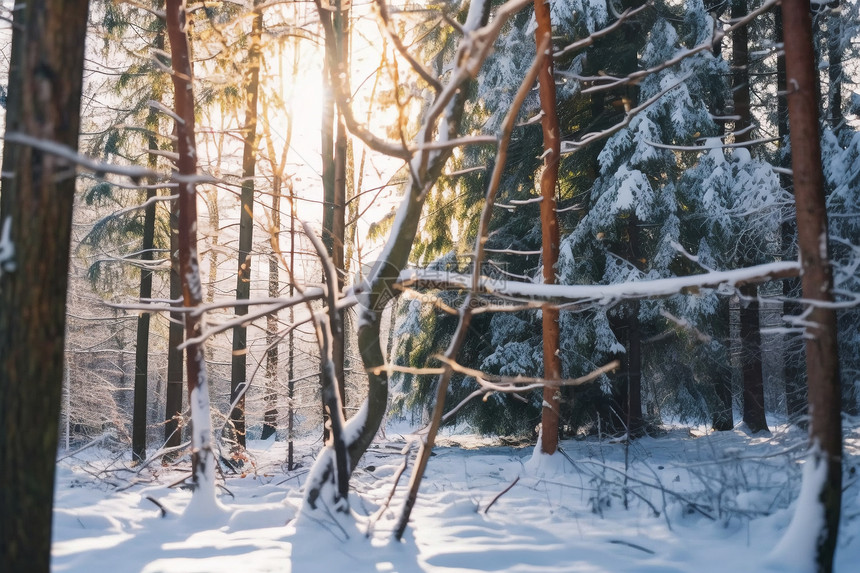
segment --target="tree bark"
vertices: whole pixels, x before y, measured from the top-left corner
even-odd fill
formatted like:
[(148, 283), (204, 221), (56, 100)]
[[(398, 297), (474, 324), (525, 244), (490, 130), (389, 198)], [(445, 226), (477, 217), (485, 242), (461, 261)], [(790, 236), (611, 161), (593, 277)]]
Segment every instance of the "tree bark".
[[(764, 403), (762, 361), (758, 296), (758, 287), (754, 283), (741, 287), (740, 325), (742, 346), (743, 410), (743, 420), (752, 432), (767, 431)], [(734, 115), (738, 116), (734, 128), (734, 143), (743, 143), (750, 140), (751, 125), (748, 39), (747, 26), (742, 26), (733, 33), (732, 41), (733, 89)], [(735, 19), (748, 15), (748, 0), (733, 0), (731, 7), (731, 18)], [(745, 250), (757, 248), (757, 245), (745, 245)], [(751, 264), (752, 260), (742, 260), (741, 264)]]
[[(783, 350), (786, 411), (789, 421), (803, 425), (807, 409), (806, 386), (804, 378), (803, 343), (797, 334), (788, 334), (783, 337)], [(777, 122), (780, 145), (784, 145), (789, 135), (787, 99), (785, 50), (778, 52), (777, 61)], [(786, 209), (781, 226), (782, 255), (785, 260), (796, 259), (797, 255), (795, 242), (796, 222), (792, 205)], [(783, 317), (800, 316), (803, 307), (796, 300), (800, 294), (800, 281), (797, 277), (783, 280)], [(775, 9), (775, 27), (778, 43), (784, 43), (782, 7), (778, 5)], [(779, 176), (781, 188), (793, 191), (791, 176), (782, 172)], [(781, 158), (780, 167), (790, 168), (791, 161), (790, 152), (785, 152)]]
[(834, 2), (827, 4), (828, 11), (827, 16), (827, 42), (828, 64), (828, 120), (834, 132), (840, 131), (844, 121), (842, 105), (842, 89), (843, 77), (841, 44), (840, 39), (842, 32), (842, 21), (843, 15), (838, 11), (840, 0)]
[[(560, 241), (556, 202), (560, 155), (560, 130), (558, 120), (556, 94), (551, 42), (546, 54), (537, 54), (545, 60), (538, 75), (540, 103), (542, 114), (543, 148), (544, 162), (540, 182), (541, 201), (540, 206), (542, 244), (543, 284), (554, 284)], [(542, 312), (544, 378), (551, 380), (561, 379), (561, 360), (559, 354), (559, 311), (554, 305), (543, 305)], [(554, 454), (558, 446), (559, 424), (559, 410), (561, 402), (561, 388), (545, 385), (543, 392), (541, 423), (541, 450), (547, 454)], [(538, 47), (553, 35), (549, 4), (541, 0), (535, 0), (534, 5), (537, 26), (535, 34)]]
[[(724, 351), (717, 354), (717, 359), (722, 356), (726, 361), (714, 364), (710, 376), (713, 381), (714, 390), (716, 399), (716, 409), (712, 414), (712, 428), (716, 431), (728, 431), (734, 428), (732, 378), (726, 367), (729, 352), (729, 348), (724, 347)], [(718, 309), (716, 315), (721, 323), (714, 328), (715, 332), (722, 341), (729, 341), (730, 323), (730, 306), (728, 297), (719, 297), (718, 302)]]
[(817, 468), (823, 464), (827, 466), (826, 479), (821, 483), (818, 498), (823, 508), (824, 524), (822, 531), (810, 530), (809, 534), (815, 538), (817, 572), (832, 572), (841, 509), (842, 471), (841, 399), (835, 310), (826, 303), (833, 302), (833, 274), (827, 251), (827, 227), (818, 117), (818, 90), (813, 51), (809, 0), (783, 0), (784, 37), (791, 40), (785, 43), (789, 114), (799, 249), (802, 268), (802, 290), (809, 312), (805, 319), (806, 360), (810, 418), (810, 462)]
[[(278, 376), (279, 359), (278, 326), (278, 312), (274, 312), (267, 317), (266, 340), (267, 344), (266, 359), (266, 386), (264, 419), (261, 437), (264, 441), (276, 433), (278, 413), (277, 406), (277, 393), (276, 384)], [(271, 218), (272, 231), (276, 236), (280, 234), (281, 224), (281, 203), (282, 173), (274, 173), (273, 180)], [(268, 294), (271, 299), (280, 296), (280, 277), (278, 253), (271, 252), (268, 259), (269, 265)]]
[[(50, 153), (5, 141), (0, 190), (0, 238), (7, 233), (10, 240), (0, 248), (0, 446), (0, 570), (9, 573), (48, 573), (50, 566), (53, 492), (63, 378), (67, 279), (75, 181), (75, 165)], [(20, 3), (14, 14), (5, 133), (19, 133), (77, 150), (88, 0), (30, 0)]]
[[(151, 313), (141, 313), (138, 318), (135, 363), (134, 402), (133, 411), (132, 460), (138, 462), (144, 461), (146, 456), (147, 403), (149, 371), (148, 366)], [(152, 297), (152, 270), (146, 267), (146, 263), (153, 260), (156, 205), (152, 202), (145, 209), (143, 234), (141, 250), (141, 276), (139, 294), (141, 301)], [(153, 152), (158, 150), (158, 112), (151, 108), (146, 120), (146, 127), (149, 132), (147, 139), (149, 153), (147, 160), (149, 168), (154, 171), (157, 166), (157, 155)], [(155, 37), (154, 46), (157, 51), (163, 52), (165, 43), (163, 21), (157, 20), (158, 30)], [(151, 99), (161, 102), (162, 92), (157, 83), (151, 94)], [(158, 191), (152, 187), (145, 192), (146, 201), (153, 201)]]
[(762, 366), (758, 290), (755, 284), (747, 284), (740, 287), (741, 298), (740, 305), (740, 325), (741, 353), (743, 384), (743, 420), (751, 432), (767, 431), (764, 403), (764, 390)]
[[(325, 94), (321, 132), (322, 176), (324, 196), (322, 240), (337, 271), (336, 288), (340, 291), (343, 287), (345, 227), (346, 159), (347, 143), (346, 130), (340, 115), (336, 112), (333, 91), (331, 70), (348, 70), (348, 10), (337, 9), (332, 12), (320, 10), (320, 17), (327, 19), (332, 32), (334, 49), (328, 51), (323, 71), (323, 79)], [(336, 387), (341, 399), (341, 405), (345, 407), (345, 379), (344, 375), (345, 347), (344, 331), (332, 331), (331, 349), (336, 379)], [(323, 415), (327, 422), (324, 426), (324, 440), (329, 440), (328, 429), (330, 423), (328, 414)], [(342, 325), (343, 313), (337, 322)]]
[[(258, 8), (259, 0), (254, 0), (255, 7), (250, 36), (248, 76), (245, 82), (245, 123), (243, 127), (243, 167), (240, 206), (240, 223), (236, 296), (237, 302), (249, 300), (250, 295), (251, 269), (251, 253), (253, 246), (253, 215), (256, 167), (256, 163), (259, 83), (263, 21), (262, 11)], [(238, 401), (231, 412), (230, 417), (236, 443), (244, 449), (246, 442), (245, 419), (245, 402), (244, 393), (247, 386), (247, 329), (245, 325), (239, 325), (233, 328), (233, 336), (231, 374), (231, 403)], [(248, 310), (248, 305), (237, 304), (235, 311), (237, 316), (246, 315)]]
[[(202, 287), (200, 279), (197, 250), (197, 197), (194, 179), (197, 169), (196, 161), (195, 122), (192, 74), (187, 32), (187, 17), (184, 0), (166, 0), (167, 31), (169, 36), (173, 71), (174, 101), (175, 111), (180, 120), (176, 121), (177, 148), (178, 152), (177, 172), (179, 218), (178, 222), (179, 264), (184, 308), (195, 308), (202, 303)], [(186, 348), (186, 375), (192, 422), (191, 455), (193, 496), (188, 510), (207, 509), (214, 506), (214, 455), (211, 444), (211, 428), (208, 381), (202, 342), (189, 342)], [(186, 339), (197, 338), (202, 334), (201, 316), (191, 312), (184, 312)]]
[[(171, 311), (168, 329), (167, 376), (165, 404), (165, 447), (175, 447), (180, 445), (182, 429), (181, 425), (184, 375), (183, 370), (184, 365), (183, 354), (179, 348), (184, 338), (184, 319), (181, 313)], [(170, 300), (176, 301), (182, 298), (182, 289), (178, 256), (179, 244), (178, 238), (179, 218), (179, 204), (177, 199), (170, 202), (170, 253), (171, 265), (169, 281)]]

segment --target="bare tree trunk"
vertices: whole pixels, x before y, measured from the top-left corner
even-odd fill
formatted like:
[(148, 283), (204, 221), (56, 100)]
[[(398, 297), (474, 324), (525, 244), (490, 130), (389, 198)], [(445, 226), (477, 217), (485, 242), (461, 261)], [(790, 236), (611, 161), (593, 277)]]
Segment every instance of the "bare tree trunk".
[[(66, 302), (72, 217), (75, 189), (75, 166), (63, 158), (7, 140), (4, 145), (0, 204), (0, 399), (0, 570), (9, 573), (48, 573), (50, 566), (53, 492), (63, 380)], [(88, 0), (30, 0), (20, 3), (14, 12), (5, 134), (18, 133), (77, 151)]]
[(764, 401), (764, 390), (762, 366), (758, 290), (756, 285), (747, 284), (740, 287), (741, 298), (740, 305), (740, 323), (741, 355), (743, 383), (743, 420), (751, 432), (768, 431), (765, 414)]
[[(220, 210), (218, 202), (218, 189), (210, 189), (205, 191), (209, 228), (214, 231), (210, 237), (209, 262), (209, 268), (206, 301), (212, 303), (215, 299), (216, 287), (218, 280), (218, 268), (219, 260), (218, 258), (219, 244), (218, 232), (220, 228)], [(218, 157), (222, 157), (220, 147), (217, 152)]]
[[(546, 54), (537, 54), (538, 58), (544, 58), (538, 77), (542, 118), (544, 164), (540, 182), (541, 200), (540, 207), (542, 236), (543, 284), (554, 284), (560, 239), (555, 197), (558, 180), (560, 153), (560, 130), (558, 120), (551, 42)], [(554, 305), (545, 305), (542, 310), (544, 378), (554, 380), (561, 379), (561, 360), (559, 354), (559, 311)], [(541, 425), (541, 450), (547, 454), (554, 454), (558, 445), (559, 421), (559, 410), (561, 402), (561, 391), (559, 387), (545, 386), (543, 390)], [(536, 42), (538, 46), (553, 36), (549, 4), (541, 0), (535, 0)]]
[[(803, 343), (797, 334), (788, 334), (783, 337), (783, 349), (786, 411), (790, 421), (804, 425), (807, 408), (806, 387), (804, 378)], [(777, 122), (780, 145), (783, 145), (789, 135), (787, 99), (785, 50), (778, 52), (777, 61)], [(786, 260), (795, 259), (797, 255), (795, 248), (796, 219), (794, 210), (790, 205), (784, 212), (781, 227), (782, 255)], [(802, 307), (796, 300), (800, 294), (800, 281), (796, 277), (783, 280), (783, 317), (798, 316), (802, 311)], [(775, 9), (775, 26), (778, 43), (784, 43), (782, 7), (778, 5)], [(780, 186), (793, 192), (791, 177), (785, 173), (780, 173)], [(789, 153), (785, 153), (779, 167), (790, 168), (791, 160)]]
[[(835, 310), (826, 304), (833, 301), (833, 275), (826, 247), (827, 227), (818, 119), (818, 90), (813, 51), (809, 0), (783, 0), (784, 37), (792, 39), (785, 43), (787, 84), (794, 87), (788, 92), (788, 101), (800, 260), (802, 265), (802, 289), (809, 311), (805, 319), (806, 359), (810, 417), (810, 463), (816, 468), (826, 465), (826, 477), (818, 485), (820, 493), (816, 496), (823, 509), (823, 530), (810, 529), (809, 534), (815, 539), (817, 571), (824, 573), (832, 571), (840, 517), (842, 486), (842, 469), (841, 402)], [(795, 515), (795, 519), (805, 519), (803, 515)]]
[[(323, 71), (324, 88), (326, 93), (323, 109), (322, 128), (322, 174), (324, 193), (323, 226), (322, 240), (337, 271), (335, 287), (340, 291), (343, 286), (345, 223), (346, 158), (347, 144), (346, 129), (334, 104), (331, 69), (348, 69), (348, 10), (337, 9), (332, 12), (320, 11), (320, 17), (327, 19), (333, 34), (334, 50), (328, 52)], [(344, 361), (345, 357), (344, 331), (332, 331), (332, 358), (335, 369), (336, 386), (341, 398), (341, 406), (345, 405)], [(324, 429), (324, 439), (328, 441), (328, 432)], [(324, 413), (324, 418), (328, 421), (328, 415)], [(344, 324), (341, 319), (338, 324)], [(323, 427), (328, 428), (328, 423)]]
[[(197, 170), (196, 161), (195, 124), (192, 72), (186, 26), (185, 4), (183, 0), (167, 0), (166, 7), (167, 31), (169, 36), (173, 71), (174, 101), (176, 115), (182, 120), (176, 121), (179, 219), (178, 224), (179, 257), (183, 304), (184, 308), (194, 308), (202, 303), (202, 293), (197, 252), (197, 197), (194, 180)], [(192, 461), (192, 483), (195, 491), (187, 510), (205, 512), (214, 508), (215, 500), (214, 466), (215, 462), (212, 446), (208, 380), (202, 342), (190, 341), (202, 335), (201, 316), (191, 312), (184, 312), (184, 320), (187, 346), (186, 373), (192, 421), (191, 457)]]
[[(717, 401), (717, 409), (712, 415), (712, 428), (717, 431), (728, 431), (734, 428), (733, 411), (733, 401), (732, 378), (731, 374), (725, 371), (725, 363), (714, 365), (713, 371), (710, 375), (714, 381), (714, 389)], [(730, 346), (729, 335), (731, 330), (730, 323), (730, 306), (728, 297), (719, 297), (718, 302), (718, 309), (716, 315), (721, 322), (716, 331), (722, 334), (721, 339), (728, 342), (726, 346)], [(726, 348), (720, 355), (724, 358), (728, 358), (730, 348)]]
[[(240, 205), (240, 224), (236, 296), (237, 302), (248, 300), (250, 296), (251, 266), (251, 253), (253, 245), (253, 214), (256, 166), (257, 130), (258, 116), (257, 112), (263, 20), (262, 11), (258, 8), (259, 0), (254, 1), (255, 6), (250, 38), (248, 76), (245, 82), (245, 123), (243, 127), (243, 162), (242, 185)], [(231, 379), (231, 403), (238, 401), (230, 415), (236, 445), (244, 448), (246, 444), (244, 393), (247, 386), (247, 329), (245, 325), (239, 325), (233, 328)], [(247, 314), (248, 305), (237, 304), (234, 312), (239, 316)]]
[[(266, 361), (266, 385), (264, 421), (261, 437), (264, 441), (276, 433), (278, 412), (277, 407), (277, 394), (276, 385), (279, 362), (278, 335), (278, 316), (275, 312), (267, 316), (267, 327), (266, 340), (267, 344)], [(272, 192), (272, 199), (271, 232), (279, 235), (281, 227), (281, 192), (282, 182), (280, 173), (275, 173)], [(280, 296), (280, 275), (278, 253), (272, 252), (269, 256), (269, 269), (268, 294), (271, 299)]]
[[(269, 256), (269, 276), (268, 295), (273, 298), (280, 296), (280, 275), (279, 262), (281, 254), (280, 237), (282, 224), (281, 201), (283, 195), (284, 175), (288, 151), (292, 137), (292, 107), (287, 110), (285, 141), (279, 163), (274, 162), (275, 153), (270, 130), (265, 131), (268, 153), (272, 164), (273, 174), (271, 221), (270, 231), (273, 235), (273, 248)], [(265, 440), (277, 432), (278, 409), (277, 383), (280, 358), (278, 333), (279, 327), (278, 312), (273, 312), (267, 316), (266, 387), (264, 421), (261, 438)], [(291, 192), (288, 198), (291, 214), (290, 273), (293, 269), (294, 245), (292, 235), (294, 229), (292, 211), (294, 197), (292, 182), (287, 183)], [(293, 297), (293, 286), (291, 281), (289, 295)], [(292, 366), (290, 357), (290, 367), (289, 378), (292, 379)], [(266, 108), (264, 103), (264, 116), (269, 118)], [(292, 469), (291, 456), (287, 468)], [(293, 319), (291, 306), (290, 323)], [(290, 334), (290, 346), (292, 343), (292, 334)], [(290, 449), (293, 443), (290, 436)], [(298, 58), (295, 61), (297, 67)]]
[[(184, 319), (181, 313), (171, 312), (169, 318), (168, 334), (167, 377), (165, 405), (165, 446), (170, 447), (180, 446), (181, 440), (181, 426), (183, 386), (184, 377), (183, 372), (183, 353), (179, 348), (184, 338)], [(182, 298), (182, 289), (180, 276), (179, 261), (177, 255), (179, 247), (178, 237), (179, 215), (179, 205), (177, 199), (170, 202), (170, 252), (171, 264), (169, 286), (171, 300), (176, 301)]]
[(843, 81), (842, 54), (840, 42), (840, 37), (842, 33), (842, 20), (843, 16), (838, 10), (840, 2), (836, 0), (827, 4), (828, 11), (827, 18), (828, 75), (828, 120), (834, 132), (840, 131), (844, 121), (842, 105), (842, 85)]
[[(146, 456), (146, 444), (149, 341), (151, 313), (141, 313), (138, 318), (135, 363), (134, 403), (133, 410), (132, 460), (139, 462), (145, 461)], [(139, 294), (141, 301), (152, 297), (152, 270), (146, 267), (146, 263), (153, 260), (156, 204), (153, 202), (145, 208), (143, 236), (141, 251), (141, 276)], [(157, 155), (152, 152), (158, 149), (157, 135), (158, 131), (158, 112), (152, 108), (147, 116), (146, 127), (150, 132), (147, 137), (149, 153), (148, 158), (148, 165), (153, 171), (157, 166)], [(165, 43), (163, 22), (159, 18), (157, 22), (158, 30), (153, 47), (159, 52), (163, 52)], [(145, 192), (146, 201), (153, 201), (158, 193), (154, 187)], [(157, 101), (161, 100), (162, 90), (155, 86), (150, 99)]]
[[(740, 325), (741, 329), (743, 388), (743, 419), (752, 433), (768, 430), (765, 417), (758, 295), (758, 287), (754, 284), (748, 284), (741, 287)], [(734, 31), (732, 39), (733, 53), (732, 55), (734, 114), (740, 118), (735, 121), (734, 138), (736, 143), (749, 142), (751, 127), (748, 40), (747, 26), (743, 26)], [(748, 14), (748, 0), (732, 0), (731, 11), (731, 19), (740, 18)], [(756, 247), (752, 245), (746, 245), (747, 250)]]
[(643, 428), (641, 388), (641, 367), (642, 363), (641, 342), (641, 332), (639, 316), (640, 305), (639, 301), (630, 301), (628, 305), (628, 347), (627, 351), (628, 371), (627, 397), (625, 414), (628, 439), (641, 436)]
[[(288, 452), (287, 467), (289, 472), (295, 469), (294, 458), (294, 430), (295, 410), (294, 403), (295, 387), (294, 378), (295, 342), (294, 331), (291, 327), (288, 336), (288, 368), (287, 372), (288, 382)], [(290, 250), (289, 261), (291, 272), (295, 267), (295, 230), (296, 215), (294, 190), (291, 185), (290, 192)], [(289, 315), (290, 326), (294, 323), (295, 318), (294, 307), (290, 305)], [(289, 297), (295, 296), (295, 285), (290, 280), (289, 289)]]

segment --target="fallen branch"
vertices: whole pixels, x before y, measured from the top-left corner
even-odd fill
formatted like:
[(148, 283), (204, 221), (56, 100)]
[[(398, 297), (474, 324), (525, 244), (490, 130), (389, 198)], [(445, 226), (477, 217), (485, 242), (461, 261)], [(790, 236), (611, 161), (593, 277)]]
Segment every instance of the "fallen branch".
[(496, 502), (499, 499), (506, 493), (510, 490), (519, 482), (520, 476), (517, 476), (508, 486), (493, 498), (484, 510), (484, 513), (487, 514), (489, 510)]

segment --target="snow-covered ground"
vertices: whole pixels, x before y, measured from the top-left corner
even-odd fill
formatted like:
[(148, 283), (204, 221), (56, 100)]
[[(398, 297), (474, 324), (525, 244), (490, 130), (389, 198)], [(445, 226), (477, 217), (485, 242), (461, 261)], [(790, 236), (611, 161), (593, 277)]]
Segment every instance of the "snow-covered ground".
[[(343, 525), (321, 515), (296, 523), (295, 517), (313, 446), (299, 443), (304, 468), (285, 473), (285, 443), (256, 441), (249, 445), (255, 464), (245, 475), (227, 475), (219, 498), (225, 509), (200, 520), (181, 515), (191, 493), (168, 486), (187, 473), (187, 466), (146, 468), (136, 479), (117, 461), (119, 454), (94, 447), (59, 462), (54, 519), (53, 570), (57, 572), (206, 572), (461, 572), (478, 571), (543, 573), (789, 571), (796, 561), (775, 560), (770, 554), (788, 526), (799, 489), (805, 434), (777, 426), (772, 434), (752, 436), (741, 430), (711, 434), (704, 429), (675, 426), (663, 434), (634, 441), (630, 446), (593, 439), (565, 441), (560, 455), (534, 457), (532, 449), (500, 445), (498, 440), (465, 435), (445, 435), (432, 458), (403, 543), (390, 540), (408, 481), (407, 471), (389, 507), (380, 511), (403, 459), (404, 436), (390, 432), (363, 459), (353, 481), (354, 525)], [(855, 573), (860, 565), (860, 486), (854, 469), (860, 462), (860, 431), (846, 435), (845, 488), (836, 572)], [(149, 498), (166, 508), (167, 516)]]

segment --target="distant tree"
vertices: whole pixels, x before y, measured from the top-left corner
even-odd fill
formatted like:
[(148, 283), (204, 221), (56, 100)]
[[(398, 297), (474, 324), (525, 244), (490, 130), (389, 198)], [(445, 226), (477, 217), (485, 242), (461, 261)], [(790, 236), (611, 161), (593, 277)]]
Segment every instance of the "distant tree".
[[(149, 357), (150, 313), (141, 313), (138, 318), (135, 369), (132, 451), (133, 459), (142, 461), (146, 458), (147, 401), (149, 374)], [(146, 191), (146, 202), (141, 252), (141, 273), (139, 294), (141, 301), (152, 297), (153, 270), (146, 268), (146, 261), (152, 261), (154, 256), (156, 207), (155, 200), (157, 193), (154, 187)], [(149, 153), (147, 159), (148, 166), (154, 170), (157, 164), (159, 147), (158, 138), (158, 111), (151, 107), (146, 119), (147, 139)], [(163, 52), (165, 45), (164, 21), (160, 18), (155, 19), (156, 32), (154, 47), (157, 53)], [(163, 90), (161, 82), (154, 82), (151, 97), (152, 101), (161, 102)], [(158, 7), (163, 9), (163, 2), (159, 2)]]
[[(238, 260), (238, 266), (236, 284), (236, 298), (239, 303), (250, 298), (251, 274), (251, 253), (253, 242), (253, 229), (254, 223), (253, 212), (258, 140), (257, 129), (263, 23), (263, 15), (259, 0), (255, 0), (249, 41), (247, 75), (244, 82), (245, 110), (244, 124), (242, 128), (243, 147)], [(243, 323), (233, 328), (233, 348), (231, 374), (231, 402), (238, 402), (229, 415), (235, 434), (234, 438), (240, 447), (244, 448), (246, 443), (244, 394), (247, 383), (247, 327)], [(247, 314), (248, 307), (244, 305), (236, 305), (236, 315)]]
[(72, 161), (13, 140), (14, 133), (77, 151), (85, 39), (89, 0), (26, 0), (14, 12), (5, 141), (0, 189), (0, 467), (0, 570), (9, 573), (48, 573), (50, 564), (53, 490), (63, 376), (67, 279), (76, 167)]
[[(764, 390), (758, 292), (758, 285), (748, 284), (740, 288), (741, 301), (740, 315), (741, 356), (743, 384), (743, 420), (752, 432), (767, 431), (764, 401)], [(750, 106), (750, 64), (747, 26), (736, 29), (732, 38), (733, 89), (734, 114), (737, 118), (734, 125), (734, 143), (745, 143), (751, 140), (750, 134), (754, 127), (752, 122)], [(731, 0), (731, 18), (738, 19), (748, 14), (748, 5), (746, 0)], [(743, 245), (741, 265), (749, 265), (755, 262), (744, 256), (746, 251), (750, 249), (750, 245)]]

